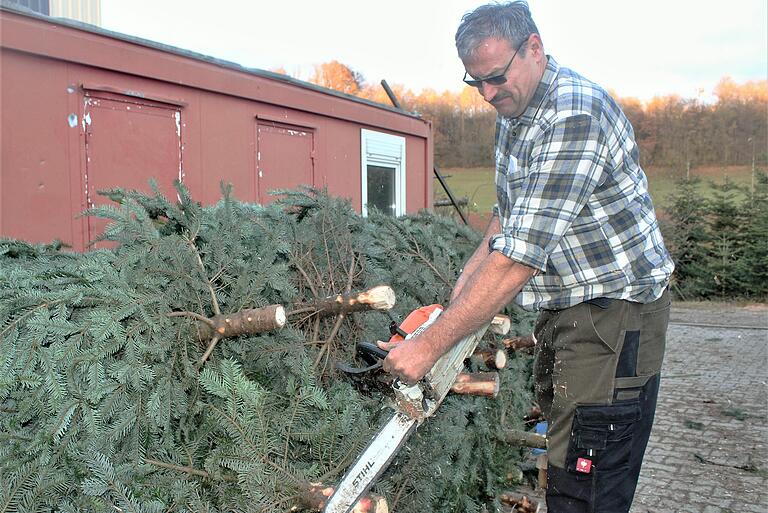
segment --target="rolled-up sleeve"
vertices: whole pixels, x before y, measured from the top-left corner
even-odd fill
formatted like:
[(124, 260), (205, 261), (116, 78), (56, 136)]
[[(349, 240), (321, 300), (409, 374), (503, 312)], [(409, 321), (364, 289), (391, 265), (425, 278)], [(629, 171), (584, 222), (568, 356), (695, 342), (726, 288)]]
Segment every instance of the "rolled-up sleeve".
[(590, 115), (580, 114), (566, 117), (555, 122), (539, 136), (533, 146), (527, 172), (522, 172), (520, 177), (510, 176), (508, 186), (516, 189), (507, 193), (514, 199), (509, 208), (509, 213), (501, 220), (503, 233), (490, 237), (488, 249), (498, 251), (511, 259), (543, 272), (546, 268), (549, 257), (603, 178), (608, 157), (607, 141), (598, 121)]

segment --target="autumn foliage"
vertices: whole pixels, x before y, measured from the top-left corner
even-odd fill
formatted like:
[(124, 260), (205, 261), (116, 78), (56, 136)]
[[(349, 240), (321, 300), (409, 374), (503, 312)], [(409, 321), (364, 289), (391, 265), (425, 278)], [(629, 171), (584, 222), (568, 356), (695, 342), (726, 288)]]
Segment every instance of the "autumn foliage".
[(310, 79), (312, 83), (348, 94), (357, 95), (361, 92), (363, 85), (363, 78), (361, 74), (353, 70), (347, 66), (335, 60), (317, 65), (316, 64), (314, 73)]
[[(641, 161), (644, 166), (661, 166), (682, 169), (710, 165), (747, 165), (754, 160), (759, 164), (768, 162), (768, 80), (751, 81), (740, 84), (725, 76), (713, 91), (716, 101), (711, 102), (672, 95), (655, 97), (645, 103), (635, 98), (623, 98), (614, 94), (633, 125), (640, 149)], [(461, 92), (426, 90), (416, 93), (402, 85), (391, 86), (404, 108), (432, 121), (434, 133), (435, 163), (445, 167), (492, 166), (495, 111), (473, 88), (465, 87)], [(318, 65), (310, 82), (384, 104), (392, 105), (379, 83), (367, 84), (359, 73), (336, 61)]]

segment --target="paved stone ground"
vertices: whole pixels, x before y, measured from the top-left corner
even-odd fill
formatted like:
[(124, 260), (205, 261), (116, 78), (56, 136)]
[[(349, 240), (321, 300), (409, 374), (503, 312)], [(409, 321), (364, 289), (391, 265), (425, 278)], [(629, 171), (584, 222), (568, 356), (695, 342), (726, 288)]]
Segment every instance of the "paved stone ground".
[[(768, 330), (745, 329), (738, 326), (768, 327), (768, 305), (741, 306), (706, 303), (677, 303), (673, 308), (656, 418), (631, 513), (686, 512), (707, 513), (768, 512)], [(688, 326), (682, 323), (699, 323), (730, 326), (726, 328)]]

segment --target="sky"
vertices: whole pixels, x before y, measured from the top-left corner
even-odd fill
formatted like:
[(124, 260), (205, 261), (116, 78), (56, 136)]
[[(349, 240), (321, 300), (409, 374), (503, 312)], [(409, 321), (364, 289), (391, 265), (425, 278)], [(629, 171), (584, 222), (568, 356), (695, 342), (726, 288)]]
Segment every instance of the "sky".
[[(272, 70), (280, 67), (296, 78), (307, 80), (317, 64), (336, 59), (362, 74), (368, 83), (378, 83), (383, 77), (391, 84), (401, 84), (415, 91), (426, 89), (460, 91), (464, 69), (456, 54), (453, 37), (462, 15), (484, 2), (463, 0), (394, 0), (372, 2), (368, 0), (233, 0), (216, 3), (198, 0), (102, 0), (102, 28), (182, 48), (253, 68)], [(764, 0), (730, 0), (724, 3), (704, 0), (528, 0), (547, 53), (559, 62), (621, 96), (643, 99), (672, 94), (711, 102), (713, 89), (723, 76), (729, 76), (737, 82), (768, 79), (768, 3)]]

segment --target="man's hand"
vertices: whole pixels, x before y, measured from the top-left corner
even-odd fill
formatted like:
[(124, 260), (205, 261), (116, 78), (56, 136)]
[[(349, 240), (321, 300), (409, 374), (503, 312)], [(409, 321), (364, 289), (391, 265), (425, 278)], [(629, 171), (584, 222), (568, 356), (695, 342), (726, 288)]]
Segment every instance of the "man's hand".
[(390, 352), (383, 363), (383, 370), (395, 376), (407, 384), (414, 384), (424, 377), (438, 359), (440, 355), (430, 350), (429, 343), (420, 336), (394, 343), (378, 341), (378, 346)]

